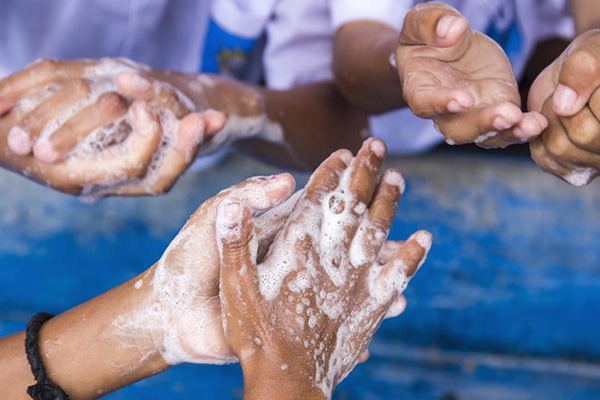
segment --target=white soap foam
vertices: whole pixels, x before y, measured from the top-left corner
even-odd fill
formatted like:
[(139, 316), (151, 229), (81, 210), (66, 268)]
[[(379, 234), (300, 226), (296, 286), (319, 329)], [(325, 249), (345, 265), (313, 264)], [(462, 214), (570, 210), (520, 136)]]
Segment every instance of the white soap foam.
[(594, 168), (587, 168), (581, 167), (583, 168), (574, 168), (571, 173), (563, 177), (565, 180), (572, 185), (580, 187), (587, 185), (590, 181), (598, 172), (598, 170)]

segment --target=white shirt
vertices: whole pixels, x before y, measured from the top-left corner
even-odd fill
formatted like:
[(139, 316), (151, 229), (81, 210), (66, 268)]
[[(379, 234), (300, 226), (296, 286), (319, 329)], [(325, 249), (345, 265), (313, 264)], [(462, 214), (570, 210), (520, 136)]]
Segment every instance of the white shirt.
[[(0, 77), (16, 71), (36, 60), (44, 58), (74, 59), (79, 58), (123, 57), (155, 67), (189, 72), (226, 70), (233, 75), (255, 82), (263, 77), (269, 88), (284, 89), (316, 81), (333, 79), (331, 69), (333, 35), (336, 29), (348, 22), (364, 19), (380, 21), (400, 30), (405, 14), (419, 1), (403, 0), (124, 0), (4, 0), (0, 12)], [(510, 59), (516, 71), (520, 73), (536, 41), (549, 35), (572, 36), (574, 30), (566, 9), (566, 0), (448, 0), (468, 18), (473, 28), (487, 32), (493, 27), (498, 36), (519, 39), (508, 42)], [(431, 122), (414, 117), (408, 109), (371, 118), (372, 134), (385, 140), (391, 152), (404, 153), (425, 150), (441, 141), (441, 136), (433, 128)]]
[[(368, 19), (385, 23), (400, 31), (406, 14), (413, 6), (426, 1), (401, 0), (281, 0), (275, 4), (273, 21), (267, 25), (269, 40), (267, 44), (264, 61), (267, 72), (267, 81), (270, 86), (282, 89), (318, 79), (333, 79), (330, 67), (332, 59), (331, 47), (335, 30), (349, 22)], [(568, 0), (445, 0), (466, 17), (473, 29), (489, 34), (503, 46), (510, 59), (517, 76), (520, 76), (537, 42), (550, 36), (570, 38), (574, 37), (574, 26), (569, 13)], [(389, 151), (393, 153), (408, 153), (424, 151), (441, 142), (444, 138), (434, 129), (431, 121), (419, 119), (407, 109), (390, 112), (370, 119), (372, 134), (386, 141)], [(312, 55), (318, 55), (322, 58), (315, 59)]]

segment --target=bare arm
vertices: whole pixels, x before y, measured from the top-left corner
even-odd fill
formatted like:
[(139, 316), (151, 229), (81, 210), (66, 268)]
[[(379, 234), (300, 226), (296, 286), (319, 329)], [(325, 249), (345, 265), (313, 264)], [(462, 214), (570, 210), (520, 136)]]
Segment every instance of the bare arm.
[(402, 97), (402, 91), (396, 68), (392, 65), (390, 59), (395, 53), (398, 43), (399, 32), (387, 25), (373, 21), (358, 21), (343, 25), (335, 34), (333, 58), (333, 69), (337, 83), (340, 89), (350, 102), (371, 113), (379, 113), (407, 106)]
[[(150, 284), (137, 290), (133, 287), (140, 276), (98, 297), (53, 318), (43, 325), (39, 337), (40, 353), (49, 377), (69, 394), (72, 399), (85, 399), (94, 398), (166, 369), (168, 365), (157, 350), (150, 331), (137, 337), (115, 336), (112, 323), (120, 315), (129, 313), (133, 310), (142, 307), (148, 295)], [(13, 335), (0, 339), (0, 385), (3, 389), (3, 395), (12, 399), (28, 399), (26, 388), (34, 383), (32, 374), (26, 358), (24, 344), (25, 332), (20, 332)]]
[[(347, 101), (333, 82), (320, 82), (309, 84), (286, 90), (274, 90), (245, 83), (216, 75), (193, 75), (169, 73), (170, 82), (193, 99), (198, 98), (198, 86), (193, 84), (200, 82), (202, 95), (210, 108), (223, 112), (228, 119), (224, 129), (211, 139), (215, 147), (221, 146), (224, 141), (231, 141), (238, 148), (271, 163), (287, 167), (306, 169), (314, 168), (332, 152), (339, 148), (358, 149), (368, 133), (368, 122), (366, 113)], [(200, 153), (211, 147), (210, 141), (206, 146), (200, 148)]]
[[(74, 400), (95, 398), (159, 372), (172, 365), (184, 362), (221, 364), (236, 361), (223, 334), (219, 296), (219, 260), (214, 229), (217, 207), (223, 199), (233, 199), (247, 203), (256, 215), (282, 203), (293, 192), (294, 180), (288, 173), (272, 177), (256, 177), (224, 190), (201, 205), (188, 221), (157, 263), (146, 272), (110, 291), (51, 319), (42, 326), (39, 340), (40, 354), (49, 377)], [(26, 388), (34, 383), (25, 353), (24, 332), (0, 339), (0, 385), (2, 398), (27, 399)], [(267, 249), (289, 212), (286, 206), (267, 217), (259, 217), (262, 229), (258, 244)]]
[(598, 2), (594, 0), (570, 0), (570, 2), (574, 20), (576, 32), (576, 37), (587, 31), (593, 29), (600, 29), (600, 10), (598, 7)]

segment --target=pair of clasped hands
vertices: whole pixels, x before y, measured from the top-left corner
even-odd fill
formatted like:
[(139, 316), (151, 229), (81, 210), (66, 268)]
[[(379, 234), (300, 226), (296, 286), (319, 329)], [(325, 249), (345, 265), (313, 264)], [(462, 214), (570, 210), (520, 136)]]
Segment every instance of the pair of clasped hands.
[(420, 117), (433, 119), (438, 129), (450, 144), (475, 143), (484, 148), (505, 147), (514, 143), (529, 142), (532, 158), (544, 170), (578, 186), (586, 185), (600, 173), (600, 30), (591, 30), (577, 37), (563, 53), (537, 77), (529, 93), (527, 112), (522, 112), (516, 79), (508, 59), (501, 48), (490, 38), (469, 28), (467, 20), (451, 7), (442, 3), (426, 3), (413, 8), (408, 14), (400, 37), (396, 57), (404, 97), (413, 112)]
[[(199, 150), (205, 153), (230, 142), (217, 139), (226, 123), (226, 114), (210, 109), (212, 97), (224, 97), (231, 101), (243, 101), (244, 96), (217, 93), (209, 96), (197, 79), (186, 74), (152, 70), (124, 60), (64, 61), (44, 60), (0, 81), (0, 164), (64, 192), (76, 194), (89, 191), (102, 195), (138, 195), (163, 193), (169, 189), (190, 164)], [(598, 175), (600, 168), (600, 57), (600, 31), (592, 30), (577, 37), (563, 54), (540, 74), (530, 91), (527, 112), (522, 112), (516, 79), (510, 64), (502, 49), (492, 39), (470, 29), (467, 20), (445, 3), (425, 3), (415, 7), (407, 14), (395, 54), (404, 99), (416, 116), (432, 119), (449, 144), (475, 143), (486, 148), (507, 146), (514, 143), (530, 142), (532, 157), (541, 168), (575, 185), (586, 185)], [(103, 126), (109, 129), (102, 139), (106, 148), (120, 146), (119, 152), (101, 151), (83, 156), (72, 153), (78, 144)], [(92, 92), (96, 93), (92, 102), (80, 105)], [(112, 81), (112, 86), (104, 84), (106, 79)]]

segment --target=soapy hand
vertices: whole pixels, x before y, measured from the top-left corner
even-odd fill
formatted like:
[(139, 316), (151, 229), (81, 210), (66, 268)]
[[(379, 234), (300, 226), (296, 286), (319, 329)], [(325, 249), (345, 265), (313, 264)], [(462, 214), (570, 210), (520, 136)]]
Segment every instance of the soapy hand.
[(561, 178), (573, 185), (582, 186), (592, 181), (600, 172), (600, 30), (594, 30), (585, 33), (576, 38), (560, 57), (542, 72), (532, 86), (528, 100), (530, 109), (541, 113), (549, 120), (549, 125), (542, 135), (531, 142), (530, 147), (532, 158), (543, 170)]
[(432, 119), (449, 144), (475, 143), (484, 148), (505, 147), (514, 143), (525, 142), (540, 134), (547, 125), (546, 119), (537, 111), (522, 113), (520, 106), (520, 98), (515, 77), (509, 61), (501, 48), (493, 40), (469, 27), (467, 20), (453, 8), (443, 3), (418, 4), (406, 16), (396, 52), (396, 60), (404, 98), (415, 115)]
[(257, 242), (264, 253), (270, 246), (276, 233), (281, 229), (298, 196), (289, 197), (293, 191), (295, 183), (291, 175), (283, 174), (278, 176), (252, 178), (225, 190), (203, 203), (191, 217), (173, 240), (160, 259), (135, 285), (138, 290), (148, 291), (147, 299), (141, 307), (117, 318), (112, 324), (116, 336), (143, 338), (150, 337), (166, 362), (171, 365), (183, 362), (208, 363), (218, 364), (235, 361), (236, 357), (231, 351), (223, 334), (219, 293), (219, 272), (220, 264), (214, 229), (218, 205), (223, 201), (235, 201), (247, 204), (252, 215), (272, 209), (267, 213), (257, 218)]
[(298, 398), (328, 398), (336, 386), (366, 354), (367, 346), (384, 317), (396, 316), (404, 309), (405, 301), (401, 294), (408, 282), (423, 262), (431, 245), (431, 235), (425, 231), (416, 232), (405, 243), (385, 243), (404, 185), (403, 175), (394, 170), (386, 170), (378, 185), (378, 176), (385, 153), (385, 145), (380, 140), (368, 139), (354, 159), (348, 150), (337, 151), (315, 171), (262, 262), (260, 258), (258, 224), (252, 221), (252, 211), (245, 202), (228, 198), (220, 203), (216, 220), (217, 237), (221, 259), (221, 300), (226, 336), (231, 347), (242, 363), (246, 395), (250, 398), (287, 398), (291, 392)]
[(139, 195), (163, 193), (168, 190), (193, 161), (199, 146), (203, 141), (223, 128), (225, 120), (224, 114), (210, 110), (195, 112), (197, 99), (191, 100), (167, 82), (154, 78), (155, 72), (126, 60), (116, 59), (104, 59), (99, 61), (67, 61), (45, 60), (37, 62), (0, 81), (0, 163), (4, 166), (65, 193), (107, 195)]

